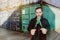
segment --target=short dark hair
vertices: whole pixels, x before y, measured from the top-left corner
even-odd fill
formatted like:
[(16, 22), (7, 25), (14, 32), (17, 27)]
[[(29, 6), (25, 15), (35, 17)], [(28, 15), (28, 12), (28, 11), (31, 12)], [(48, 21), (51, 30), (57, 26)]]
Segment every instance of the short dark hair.
[(41, 9), (43, 12), (43, 8), (42, 7), (38, 7), (34, 10), (36, 11), (37, 9)]

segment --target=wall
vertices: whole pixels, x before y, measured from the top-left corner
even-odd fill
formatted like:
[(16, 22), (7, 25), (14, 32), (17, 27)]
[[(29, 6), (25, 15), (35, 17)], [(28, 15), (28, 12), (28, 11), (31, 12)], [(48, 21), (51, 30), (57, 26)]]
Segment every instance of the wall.
[(55, 15), (55, 32), (56, 30), (59, 34), (60, 32), (60, 8), (57, 8), (49, 5), (49, 6), (54, 13)]

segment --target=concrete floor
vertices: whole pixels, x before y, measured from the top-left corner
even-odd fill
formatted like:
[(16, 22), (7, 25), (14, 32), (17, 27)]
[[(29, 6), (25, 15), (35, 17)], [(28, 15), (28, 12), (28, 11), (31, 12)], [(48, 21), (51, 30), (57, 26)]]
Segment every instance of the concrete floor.
[[(1, 28), (0, 29), (0, 40), (30, 40), (29, 36), (26, 34), (14, 31), (8, 30)], [(52, 31), (48, 37), (47, 36), (47, 40), (60, 40), (60, 34), (56, 33), (58, 32)]]
[(28, 35), (23, 33), (12, 31), (1, 28), (0, 29), (0, 40), (29, 40), (29, 36), (26, 36)]
[(47, 36), (47, 40), (60, 40), (60, 34), (54, 31), (51, 31), (49, 35)]

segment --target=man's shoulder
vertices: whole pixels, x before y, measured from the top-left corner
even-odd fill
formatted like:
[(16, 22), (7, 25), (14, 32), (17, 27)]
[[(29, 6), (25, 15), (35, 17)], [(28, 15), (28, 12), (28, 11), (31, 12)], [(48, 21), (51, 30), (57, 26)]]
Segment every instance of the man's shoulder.
[(33, 18), (30, 20), (31, 22), (36, 20), (36, 18)]
[(43, 18), (41, 19), (47, 21), (47, 18)]

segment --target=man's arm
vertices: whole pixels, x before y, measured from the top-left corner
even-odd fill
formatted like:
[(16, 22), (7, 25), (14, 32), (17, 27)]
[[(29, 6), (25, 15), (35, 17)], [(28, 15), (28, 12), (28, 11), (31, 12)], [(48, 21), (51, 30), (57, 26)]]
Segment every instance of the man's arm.
[(49, 32), (50, 31), (50, 27), (49, 23), (47, 19), (45, 19), (44, 22), (44, 28), (41, 28), (43, 34), (45, 34)]

